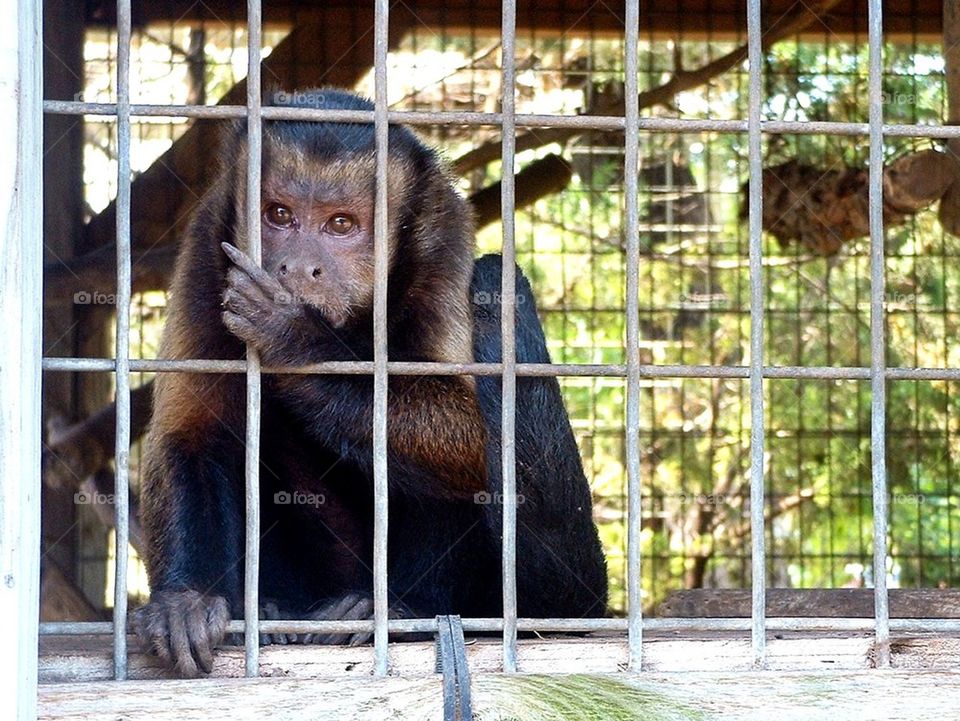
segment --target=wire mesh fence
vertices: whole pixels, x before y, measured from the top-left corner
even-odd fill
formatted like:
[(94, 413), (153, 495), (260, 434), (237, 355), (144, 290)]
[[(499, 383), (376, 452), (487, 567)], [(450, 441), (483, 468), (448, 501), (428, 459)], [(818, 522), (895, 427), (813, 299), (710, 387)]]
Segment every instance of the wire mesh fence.
[[(46, 100), (45, 110), (90, 118), (89, 146), (99, 147), (118, 180), (89, 186), (91, 203), (99, 209), (116, 196), (117, 306), (127, 308), (131, 283), (131, 157), (146, 169), (158, 119), (180, 118), (162, 127), (170, 144), (196, 119), (249, 118), (249, 195), (259, 196), (258, 118), (340, 119), (375, 123), (382, 148), (387, 122), (412, 123), (453, 158), (463, 191), (472, 198), (499, 180), (501, 213), (479, 230), (478, 245), (516, 259), (535, 287), (554, 366), (516, 365), (511, 356), (513, 262), (504, 263), (504, 360), (502, 364), (421, 365), (389, 361), (382, 329), (374, 362), (313, 367), (310, 372), (371, 373), (377, 381), (378, 577), (375, 621), (325, 626), (374, 629), (378, 672), (387, 672), (387, 629), (431, 629), (430, 622), (386, 621), (385, 382), (390, 373), (501, 374), (504, 386), (504, 449), (512, 447), (511, 409), (515, 377), (527, 374), (559, 375), (587, 470), (610, 571), (612, 610), (629, 619), (518, 621), (511, 569), (515, 535), (511, 501), (504, 506), (504, 617), (498, 621), (465, 620), (464, 629), (503, 632), (505, 669), (516, 666), (516, 629), (630, 628), (632, 663), (640, 664), (640, 629), (683, 622), (642, 618), (676, 588), (752, 587), (754, 602), (753, 628), (756, 657), (762, 659), (764, 631), (784, 622), (763, 619), (765, 586), (877, 588), (877, 640), (887, 636), (886, 586), (956, 586), (958, 494), (953, 482), (957, 365), (955, 237), (942, 231), (929, 212), (894, 217), (884, 212), (883, 169), (895, 159), (960, 133), (932, 124), (945, 117), (942, 49), (915, 31), (883, 43), (880, 2), (869, 1), (869, 37), (795, 35), (767, 48), (759, 2), (748, 3), (745, 24), (737, 35), (700, 30), (668, 40), (643, 31), (638, 2), (628, 2), (624, 36), (594, 31), (571, 18), (567, 32), (538, 31), (535, 21), (515, 30), (516, 6), (506, 0), (499, 35), (443, 25), (409, 28), (391, 50), (388, 3), (375, 4), (373, 70), (357, 82), (378, 103), (374, 114), (260, 107), (260, 58), (282, 40), (282, 31), (259, 27), (260, 3), (250, 2), (249, 19), (205, 25), (202, 41), (176, 27), (132, 31), (129, 3), (118, 3), (117, 35), (87, 41), (101, 53), (86, 60), (90, 92), (74, 101)], [(130, 374), (180, 369), (248, 372), (248, 499), (256, 499), (258, 365), (154, 361), (152, 344), (130, 361), (130, 317), (119, 314), (114, 360), (46, 358), (46, 371), (115, 371), (117, 395), (115, 625), (122, 629), (126, 615), (127, 483)], [(817, 186), (843, 172), (868, 202), (860, 235), (772, 231), (765, 216), (822, 215)], [(529, 201), (513, 184), (514, 172), (559, 154), (570, 172), (565, 184)], [(686, 70), (705, 67), (739, 52), (738, 60), (704, 84), (645, 97)], [(289, 627), (258, 620), (256, 592), (248, 590), (245, 623), (248, 673), (257, 672), (257, 629)], [(257, 588), (257, 518), (253, 501), (248, 506), (247, 589)], [(215, 107), (246, 59), (247, 95)], [(117, 677), (125, 674), (124, 634), (116, 633)], [(504, 496), (510, 500), (513, 463), (504, 453)], [(385, 264), (381, 256), (377, 298), (384, 312)], [(167, 45), (166, 63), (152, 64), (148, 50)], [(205, 69), (186, 68), (174, 41)], [(185, 73), (194, 73), (190, 92), (181, 93)], [(487, 150), (502, 162), (475, 161)]]

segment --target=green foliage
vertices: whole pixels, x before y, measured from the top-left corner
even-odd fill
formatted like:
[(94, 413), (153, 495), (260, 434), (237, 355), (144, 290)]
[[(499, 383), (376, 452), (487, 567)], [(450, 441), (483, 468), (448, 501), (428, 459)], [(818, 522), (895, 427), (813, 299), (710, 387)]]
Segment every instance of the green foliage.
[[(746, 137), (734, 134), (641, 134), (641, 167), (688, 167), (710, 218), (699, 223), (684, 220), (676, 189), (645, 182), (640, 191), (642, 259), (640, 285), (642, 363), (739, 366), (749, 362), (749, 275), (739, 187), (746, 179)], [(669, 589), (692, 585), (749, 585), (749, 398), (744, 380), (646, 379), (642, 389), (643, 579), (645, 605), (655, 605)], [(849, 380), (766, 380), (768, 577), (774, 585), (830, 587), (871, 583), (872, 519), (869, 382)], [(571, 363), (623, 363), (625, 270), (620, 159), (597, 139), (597, 147), (577, 147), (591, 158), (589, 176), (577, 175), (568, 189), (517, 213), (518, 260), (534, 284), (554, 360)], [(953, 478), (957, 451), (958, 388), (945, 382), (901, 381), (889, 383), (887, 430), (892, 585), (955, 585), (960, 579), (960, 498)], [(865, 239), (850, 243), (837, 258), (825, 259), (765, 241), (765, 364), (775, 366), (870, 366), (869, 249)], [(939, 367), (958, 364), (958, 315), (950, 310), (960, 292), (960, 240), (942, 233), (933, 211), (924, 211), (908, 224), (889, 229), (887, 268), (887, 360), (890, 365)], [(867, 115), (867, 49), (863, 43), (831, 41), (827, 44), (780, 42), (766, 56), (763, 113), (769, 119), (865, 122)], [(606, 379), (567, 379), (563, 389), (593, 487), (601, 536), (608, 554), (612, 602), (619, 608), (625, 601), (623, 383)], [(885, 117), (888, 122), (939, 123), (943, 116), (942, 62), (938, 46), (887, 46), (884, 82)], [(866, 165), (866, 139), (808, 134), (766, 138), (766, 166), (794, 159), (828, 170)], [(745, 75), (740, 69), (676, 99), (683, 117), (746, 117)], [(664, 81), (673, 66), (670, 44), (655, 41), (641, 49), (642, 87)], [(681, 48), (685, 68), (696, 67), (734, 47), (729, 43), (688, 43)], [(616, 41), (594, 41), (592, 67), (618, 71), (622, 48)], [(922, 143), (889, 136), (884, 151), (888, 159), (918, 149)], [(499, 247), (499, 226), (484, 232), (489, 249)]]

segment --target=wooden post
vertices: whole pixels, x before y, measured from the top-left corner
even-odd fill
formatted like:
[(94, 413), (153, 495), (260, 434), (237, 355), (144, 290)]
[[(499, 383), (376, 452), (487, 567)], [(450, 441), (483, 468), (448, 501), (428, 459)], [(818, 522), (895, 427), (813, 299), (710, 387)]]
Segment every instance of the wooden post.
[(41, 13), (39, 0), (21, 0), (7, 9), (7, 16), (0, 26), (0, 217), (4, 218), (3, 236), (0, 240), (0, 313), (4, 333), (0, 346), (0, 619), (0, 668), (0, 719), (36, 719), (39, 580), (40, 496), (40, 451), (41, 439), (40, 396), (42, 239), (42, 138)]

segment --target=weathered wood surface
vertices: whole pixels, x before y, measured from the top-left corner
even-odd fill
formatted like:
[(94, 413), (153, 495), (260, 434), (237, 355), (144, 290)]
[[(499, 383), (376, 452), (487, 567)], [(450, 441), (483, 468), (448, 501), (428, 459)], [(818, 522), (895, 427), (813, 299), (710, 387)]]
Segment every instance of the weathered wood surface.
[(0, 340), (0, 619), (0, 718), (4, 721), (26, 721), (35, 715), (36, 666), (33, 662), (38, 630), (39, 566), (37, 555), (41, 545), (39, 452), (40, 446), (42, 323), (40, 308), (43, 243), (42, 232), (42, 77), (41, 3), (37, 0), (5, 4), (0, 33), (0, 228), (0, 317), (3, 331)]
[[(867, 588), (817, 589), (795, 589), (771, 588), (766, 590), (766, 616), (771, 617), (825, 617), (872, 618), (874, 614), (874, 591)], [(749, 618), (751, 614), (751, 589), (692, 589), (671, 592), (657, 610), (657, 616), (689, 618)], [(960, 619), (960, 589), (891, 589), (889, 593), (890, 618)]]
[[(884, 720), (939, 721), (956, 718), (960, 700), (960, 678), (950, 673), (889, 671), (793, 673), (751, 672), (737, 673), (629, 674), (549, 676), (476, 674), (471, 683), (475, 721), (539, 720), (606, 721), (613, 719), (673, 720), (804, 721), (827, 718), (831, 721), (879, 721)], [(385, 719), (442, 720), (441, 682), (436, 675), (424, 678), (268, 679), (214, 679), (183, 681), (64, 684), (40, 687), (39, 718), (52, 721), (139, 720), (157, 721), (228, 717), (233, 721), (248, 719), (279, 721), (287, 719), (381, 721)]]
[[(684, 39), (736, 39), (746, 33), (745, 4), (740, 0), (664, 0), (641, 4), (641, 37), (675, 38), (681, 32)], [(517, 10), (517, 28), (535, 31), (542, 36), (570, 35), (577, 31), (621, 35), (623, 31), (623, 4), (599, 4), (591, 0), (519, 0)], [(427, 30), (437, 33), (459, 29), (471, 29), (480, 34), (500, 33), (502, 17), (501, 0), (457, 0), (450, 2), (421, 0), (415, 3), (399, 3), (391, 7), (390, 18), (411, 16)], [(135, 23), (206, 22), (244, 22), (244, 5), (233, 0), (166, 0), (162, 2), (135, 0), (133, 10)], [(902, 0), (884, 4), (883, 19), (885, 38), (935, 40), (940, 31), (941, 0)], [(867, 30), (867, 12), (863, 0), (845, 0), (818, 25), (807, 29), (806, 36), (821, 41), (825, 31), (833, 38), (849, 40), (855, 32), (862, 42)], [(273, 0), (264, 6), (265, 23), (287, 21), (299, 11), (319, 6), (356, 7), (348, 0)], [(98, 25), (113, 25), (116, 12), (116, 0), (91, 0), (84, 5), (88, 22)], [(762, 13), (765, 24), (774, 24), (798, 6), (797, 0), (763, 0)]]
[[(749, 633), (723, 632), (704, 634), (649, 632), (644, 635), (643, 669), (652, 672), (721, 672), (753, 670)], [(854, 671), (873, 668), (873, 636), (862, 633), (827, 634), (794, 632), (772, 635), (767, 640), (767, 670), (789, 672), (825, 670)], [(624, 636), (597, 636), (584, 638), (564, 637), (520, 640), (519, 669), (527, 673), (614, 673), (626, 669), (627, 651)], [(368, 677), (374, 672), (372, 647), (269, 646), (261, 649), (260, 666), (262, 676), (279, 678)], [(42, 637), (39, 676), (43, 684), (71, 683), (110, 680), (113, 670), (109, 637), (73, 637)], [(918, 634), (893, 638), (891, 650), (893, 669), (960, 670), (960, 637)], [(435, 666), (435, 651), (433, 643), (416, 642), (391, 644), (391, 670), (405, 677), (431, 676)], [(468, 639), (467, 656), (472, 673), (492, 673), (501, 670), (502, 650), (496, 638)], [(128, 645), (132, 650), (129, 660), (129, 678), (136, 680), (169, 678), (153, 658), (136, 652), (136, 639), (130, 637)], [(239, 678), (244, 675), (242, 647), (228, 647), (218, 650), (213, 673), (214, 678)]]

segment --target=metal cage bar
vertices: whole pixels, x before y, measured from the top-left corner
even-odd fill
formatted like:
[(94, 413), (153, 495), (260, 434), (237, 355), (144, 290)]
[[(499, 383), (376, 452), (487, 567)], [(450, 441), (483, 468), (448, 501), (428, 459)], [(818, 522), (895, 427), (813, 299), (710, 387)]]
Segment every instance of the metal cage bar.
[(502, 0), (502, 94), (501, 105), (503, 112), (502, 130), (501, 181), (502, 234), (501, 323), (502, 397), (501, 409), (502, 457), (502, 499), (503, 653), (504, 672), (517, 671), (516, 511), (517, 513), (515, 445), (516, 367), (515, 329), (516, 288), (515, 241), (515, 158), (516, 0)]
[(752, 619), (752, 644), (754, 665), (763, 666), (765, 656), (765, 625), (766, 569), (764, 507), (764, 470), (765, 440), (763, 366), (764, 326), (762, 246), (762, 182), (763, 170), (762, 139), (760, 123), (762, 99), (762, 32), (760, 0), (747, 0), (749, 86), (748, 95), (749, 214), (750, 353), (749, 386), (751, 438), (750, 443), (750, 495)]
[(639, 234), (639, 24), (639, 0), (627, 0), (625, 24), (625, 162), (624, 171), (626, 264), (626, 350), (627, 372), (625, 437), (627, 466), (628, 535), (627, 567), (629, 630), (629, 665), (632, 670), (640, 671), (642, 667), (642, 633), (643, 629), (641, 555), (640, 400), (640, 325), (639, 302), (640, 249)]
[(116, 232), (117, 283), (115, 373), (116, 377), (115, 406), (115, 575), (113, 625), (114, 678), (121, 680), (127, 677), (127, 647), (126, 643), (129, 519), (130, 381), (129, 353), (130, 337), (131, 249), (131, 176), (130, 153), (131, 139), (130, 86), (131, 0), (117, 0), (117, 142), (118, 151)]
[(389, 13), (389, 0), (375, 0), (375, 108), (374, 121), (376, 164), (376, 181), (374, 247), (374, 382), (373, 415), (374, 503), (374, 641), (375, 675), (384, 677), (388, 671), (388, 628), (389, 606), (387, 570), (388, 552), (388, 470), (387, 459), (388, 347), (387, 324), (388, 244), (388, 187), (387, 182), (388, 160), (387, 75)]
[[(405, 361), (394, 361), (387, 364), (389, 375), (461, 375), (494, 376), (503, 373), (503, 365), (499, 363), (460, 363)], [(627, 377), (627, 366), (623, 364), (562, 364), (516, 363), (517, 377)], [(750, 366), (732, 365), (712, 365), (644, 364), (639, 367), (641, 376), (653, 378), (749, 378)], [(841, 366), (762, 366), (762, 376), (767, 379), (870, 380), (870, 367)], [(244, 361), (198, 359), (194, 360), (130, 359), (130, 368), (134, 371), (213, 373), (246, 372)], [(297, 368), (263, 368), (263, 373), (306, 374), (341, 374), (360, 375), (373, 373), (373, 364), (368, 361), (337, 361), (305, 365)], [(902, 367), (885, 367), (882, 374), (889, 380), (927, 380), (960, 381), (960, 368)], [(104, 358), (76, 358), (46, 357), (42, 362), (43, 371), (95, 372), (113, 370), (115, 361)]]
[(875, 598), (875, 629), (878, 667), (889, 667), (889, 602), (886, 573), (888, 517), (886, 462), (886, 375), (885, 292), (885, 242), (883, 222), (883, 94), (882, 6), (881, 0), (868, 0), (869, 75), (868, 80), (869, 112), (869, 209), (871, 290), (870, 294), (871, 382), (871, 438), (874, 541), (873, 567)]
[[(388, 122), (411, 125), (444, 125), (499, 126), (503, 124), (503, 114), (466, 111), (417, 111), (395, 110), (388, 112)], [(534, 114), (516, 113), (515, 127), (531, 128), (572, 128), (588, 130), (624, 130), (625, 124), (624, 116)], [(638, 127), (641, 132), (661, 132), (694, 133), (698, 132), (747, 133), (749, 121), (739, 120), (645, 117), (638, 120)], [(760, 127), (763, 134), (861, 136), (869, 134), (869, 123), (833, 121), (796, 121), (760, 120)], [(199, 106), (155, 104), (131, 104), (131, 116), (224, 119), (245, 118), (246, 106), (233, 105)], [(361, 111), (283, 107), (264, 107), (262, 111), (262, 118), (274, 120), (325, 120), (345, 122), (373, 122), (373, 111)], [(884, 136), (947, 139), (960, 137), (960, 126), (942, 126), (894, 123), (881, 125)], [(76, 101), (44, 100), (44, 112), (73, 115), (116, 115), (116, 105), (111, 103), (87, 103)]]
[[(260, 361), (256, 352), (248, 346), (247, 357), (245, 462), (245, 548), (244, 571), (244, 621), (245, 673), (247, 677), (256, 677), (259, 673), (259, 610), (260, 472), (261, 380)], [(245, 204), (247, 252), (256, 264), (261, 263), (261, 231), (260, 210), (262, 141), (261, 88), (261, 47), (262, 13), (260, 0), (248, 0), (247, 10), (248, 14), (247, 135), (246, 197)]]
[[(873, 618), (831, 617), (771, 617), (766, 619), (767, 632), (797, 631), (858, 632), (869, 633), (875, 629)], [(517, 620), (517, 630), (525, 632), (589, 632), (596, 631), (629, 632), (629, 618), (521, 618)], [(645, 632), (690, 631), (702, 632), (733, 631), (747, 633), (752, 632), (752, 618), (717, 618), (645, 617), (643, 627)], [(369, 633), (374, 631), (374, 620), (342, 621), (279, 620), (260, 622), (259, 627), (263, 633)], [(960, 619), (895, 619), (890, 619), (890, 628), (899, 633), (960, 633)], [(40, 625), (40, 635), (108, 635), (113, 633), (112, 622), (45, 622)], [(391, 619), (388, 624), (390, 633), (400, 634), (437, 632), (435, 619)], [(480, 633), (501, 633), (503, 628), (502, 618), (463, 618), (462, 624), (465, 631)], [(226, 628), (229, 633), (243, 633), (243, 621), (231, 621)]]

